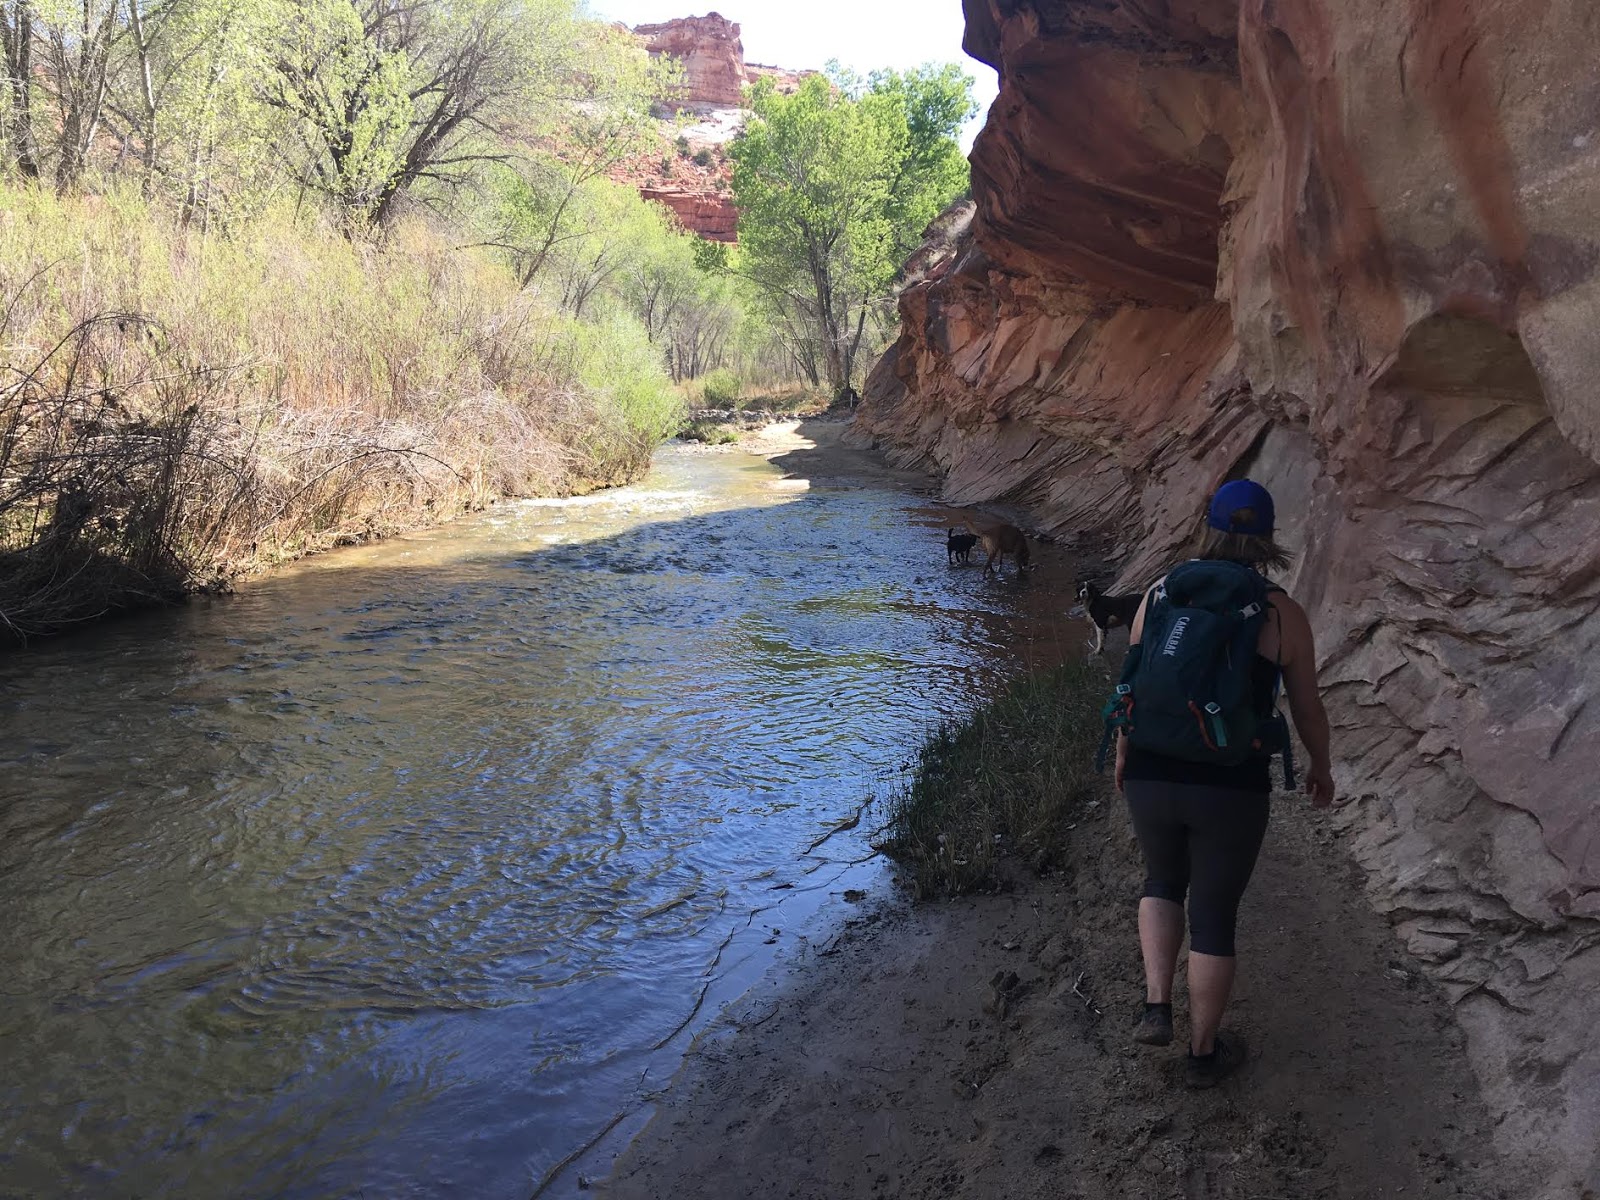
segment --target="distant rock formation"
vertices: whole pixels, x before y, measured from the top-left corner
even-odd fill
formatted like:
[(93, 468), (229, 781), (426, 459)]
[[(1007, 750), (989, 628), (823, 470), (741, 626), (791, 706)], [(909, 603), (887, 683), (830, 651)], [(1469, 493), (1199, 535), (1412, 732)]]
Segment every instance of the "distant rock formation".
[(680, 61), (685, 73), (685, 93), (679, 98), (688, 103), (735, 107), (741, 103), (743, 88), (748, 82), (739, 25), (714, 12), (702, 17), (689, 16), (662, 23), (636, 26), (633, 32), (644, 40), (651, 56), (669, 56)]
[(778, 93), (788, 95), (796, 91), (804, 80), (819, 73), (813, 70), (794, 71), (779, 67), (762, 64), (746, 63), (744, 68), (751, 83), (763, 78), (771, 79)]
[[(671, 117), (684, 110), (699, 118), (679, 133), (675, 126), (671, 133), (679, 153), (668, 150), (664, 159), (650, 158), (621, 165), (612, 178), (635, 185), (642, 196), (670, 207), (687, 230), (712, 241), (736, 242), (738, 215), (729, 192), (729, 174), (721, 148), (742, 129), (745, 114), (740, 110), (745, 86), (759, 79), (771, 79), (780, 93), (791, 94), (815, 71), (799, 71), (745, 62), (739, 25), (714, 12), (633, 28), (652, 56), (670, 56), (683, 64), (684, 89), (675, 96), (661, 98), (661, 114)], [(703, 151), (713, 152), (709, 163)]]
[(691, 16), (662, 23), (636, 26), (632, 32), (645, 40), (648, 52), (654, 56), (669, 56), (680, 61), (684, 70), (684, 93), (670, 99), (687, 106), (736, 107), (741, 104), (743, 87), (759, 78), (771, 78), (780, 93), (791, 93), (815, 71), (797, 71), (761, 64), (746, 64), (739, 25), (713, 11), (702, 17)]
[(1525, 1200), (1600, 1196), (1600, 702), (1600, 133), (1593, 54), (1600, 18), (1588, 0), (1520, 5), (1489, 0), (966, 0), (968, 51), (999, 69), (1002, 89), (972, 155), (972, 203), (946, 214), (901, 299), (902, 337), (870, 380), (856, 424), (901, 462), (940, 471), (948, 501), (1017, 503), (1061, 535), (1113, 548), (1125, 588), (1142, 587), (1182, 554), (1205, 496), (1225, 478), (1246, 474), (1273, 487), (1298, 562), (1286, 581), (1317, 625), (1340, 790), (1361, 800), (1341, 818), (1377, 903), (1452, 1004), (1488, 1100), (1504, 1114), (1498, 1148), (1527, 1165)]
[(729, 195), (721, 192), (701, 190), (664, 183), (647, 183), (640, 186), (640, 193), (643, 198), (664, 204), (674, 212), (685, 229), (711, 241), (733, 243), (737, 241), (738, 213)]

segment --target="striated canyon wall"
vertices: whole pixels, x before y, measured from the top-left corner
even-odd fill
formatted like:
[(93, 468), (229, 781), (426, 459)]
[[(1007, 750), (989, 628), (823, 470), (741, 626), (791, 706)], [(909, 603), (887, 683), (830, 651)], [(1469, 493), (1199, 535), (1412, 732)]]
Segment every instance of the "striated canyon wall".
[(663, 204), (672, 210), (684, 229), (710, 241), (732, 243), (737, 241), (738, 212), (722, 181), (719, 177), (709, 186), (687, 186), (654, 179), (639, 185), (638, 191), (644, 199)]
[(1341, 788), (1361, 798), (1345, 817), (1374, 895), (1410, 951), (1447, 988), (1487, 1095), (1504, 1113), (1500, 1149), (1525, 1161), (1531, 1198), (1600, 1194), (1600, 702), (1600, 365), (1600, 5), (1561, 0), (966, 0), (969, 51), (999, 69), (1002, 89), (973, 152), (973, 197), (936, 225), (902, 300), (903, 336), (871, 377), (857, 425), (901, 462), (942, 472), (952, 502), (1014, 502), (1056, 533), (1113, 545), (1124, 585), (1141, 586), (1181, 552), (1205, 495), (1226, 477), (1248, 474), (1273, 487), (1299, 559), (1287, 582), (1317, 623)]

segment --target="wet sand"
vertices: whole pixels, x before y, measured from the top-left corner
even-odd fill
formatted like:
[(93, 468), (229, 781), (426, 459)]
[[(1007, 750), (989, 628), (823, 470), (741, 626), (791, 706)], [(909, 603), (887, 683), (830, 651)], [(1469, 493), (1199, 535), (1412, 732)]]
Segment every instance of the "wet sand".
[(807, 479), (820, 484), (866, 480), (893, 484), (905, 491), (933, 496), (939, 490), (936, 482), (920, 472), (904, 471), (887, 465), (879, 453), (846, 445), (845, 436), (851, 426), (848, 419), (823, 416), (780, 421), (745, 433), (738, 442), (739, 449), (768, 459), (784, 469), (787, 476)]
[[(1119, 802), (1101, 802), (1078, 823), (1067, 864), (1050, 878), (1021, 871), (1005, 894), (920, 906), (882, 896), (838, 935), (744, 998), (700, 1041), (647, 1129), (620, 1158), (598, 1193), (615, 1200), (697, 1196), (797, 1198), (1034, 1196), (1155, 1200), (1516, 1197), (1489, 1151), (1489, 1122), (1464, 1059), (1461, 1035), (1442, 996), (1403, 963), (1387, 925), (1366, 905), (1338, 835), (1297, 797), (1282, 797), (1242, 918), (1240, 980), (1229, 1024), (1247, 1038), (1253, 1057), (1239, 1075), (1212, 1092), (1190, 1093), (1181, 1083), (1183, 1048), (1135, 1048), (1127, 1038), (1142, 989), (1133, 917), (1140, 872), (1130, 826)], [(1185, 1029), (1180, 972), (1179, 1044)]]

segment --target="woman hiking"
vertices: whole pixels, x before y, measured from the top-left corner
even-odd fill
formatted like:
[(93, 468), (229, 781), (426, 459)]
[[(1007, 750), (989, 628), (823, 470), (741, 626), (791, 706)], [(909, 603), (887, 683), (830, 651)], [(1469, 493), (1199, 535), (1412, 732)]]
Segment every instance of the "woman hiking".
[(1235, 978), (1235, 917), (1263, 840), (1269, 816), (1271, 754), (1284, 753), (1286, 784), (1293, 787), (1287, 728), (1275, 708), (1281, 678), (1296, 728), (1311, 759), (1304, 786), (1312, 804), (1322, 809), (1337, 802), (1330, 769), (1328, 720), (1318, 692), (1313, 632), (1302, 606), (1266, 581), (1264, 572), (1286, 566), (1290, 558), (1274, 539), (1274, 504), (1268, 491), (1256, 482), (1240, 480), (1223, 484), (1208, 507), (1192, 560), (1176, 568), (1147, 594), (1132, 625), (1128, 661), (1107, 721), (1116, 734), (1116, 783), (1126, 799), (1148, 872), (1137, 914), (1147, 991), (1133, 1040), (1162, 1047), (1173, 1040), (1172, 985), (1188, 907), (1190, 1040), (1185, 1079), (1192, 1088), (1212, 1087), (1245, 1061), (1246, 1047), (1237, 1036), (1219, 1031)]

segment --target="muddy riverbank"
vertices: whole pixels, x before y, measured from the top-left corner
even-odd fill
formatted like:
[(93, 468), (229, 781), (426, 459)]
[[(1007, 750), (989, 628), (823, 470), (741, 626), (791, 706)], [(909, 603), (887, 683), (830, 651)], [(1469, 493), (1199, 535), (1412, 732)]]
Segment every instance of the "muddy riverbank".
[[(883, 885), (831, 941), (803, 946), (705, 1032), (638, 1138), (585, 1164), (597, 1193), (614, 1200), (661, 1200), (686, 1195), (797, 1200), (1012, 1196), (1102, 1200), (1209, 1200), (1517, 1197), (1515, 1167), (1491, 1153), (1492, 1126), (1465, 1058), (1463, 1037), (1444, 995), (1405, 961), (1387, 923), (1372, 910), (1345, 845), (1348, 818), (1311, 812), (1301, 796), (1277, 796), (1272, 829), (1241, 917), (1241, 973), (1231, 1021), (1255, 1052), (1243, 1074), (1211, 1094), (1181, 1087), (1182, 1049), (1136, 1049), (1127, 1036), (1143, 988), (1133, 915), (1142, 869), (1122, 804), (1107, 794), (1080, 813), (1064, 862), (1045, 878), (1016, 866), (1002, 895), (913, 906), (894, 882)], [(772, 431), (775, 447), (793, 432)]]
[(1190, 1093), (1181, 1086), (1181, 1049), (1147, 1050), (1129, 1044), (1130, 1020), (1142, 988), (1132, 917), (1140, 866), (1121, 806), (1106, 802), (1084, 812), (1061, 871), (1042, 879), (1020, 871), (1007, 894), (914, 907), (886, 888), (833, 941), (797, 956), (705, 1034), (645, 1131), (594, 1186), (610, 1200), (659, 1200), (686, 1195), (800, 1200), (995, 1196), (1159, 1200), (1515, 1198), (1506, 1167), (1490, 1154), (1490, 1125), (1464, 1058), (1461, 1035), (1441, 994), (1401, 962), (1390, 931), (1364, 900), (1338, 830), (1295, 798), (1279, 797), (1267, 848), (1242, 914), (1240, 982), (1232, 1022), (1253, 1046), (1254, 1058), (1239, 1077), (1212, 1093)]

